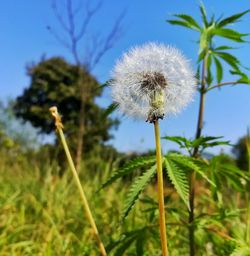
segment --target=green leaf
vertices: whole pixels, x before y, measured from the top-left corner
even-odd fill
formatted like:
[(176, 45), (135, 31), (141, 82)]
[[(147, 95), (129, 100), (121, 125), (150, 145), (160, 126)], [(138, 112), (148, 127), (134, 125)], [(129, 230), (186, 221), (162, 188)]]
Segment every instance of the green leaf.
[(240, 13), (235, 14), (224, 19), (220, 21), (217, 25), (219, 27), (224, 27), (224, 26), (229, 24), (232, 23), (236, 22), (240, 18), (246, 14), (250, 11), (250, 9), (249, 9), (245, 11)]
[(236, 49), (234, 47), (226, 46), (220, 46), (215, 48), (214, 47), (214, 51), (228, 50)]
[(205, 49), (203, 50), (199, 53), (198, 60), (197, 62), (199, 63), (200, 61), (204, 59), (207, 53), (207, 50)]
[(134, 235), (130, 237), (124, 241), (123, 242), (116, 251), (114, 255), (115, 256), (119, 256), (124, 255), (124, 254), (126, 251), (131, 245), (135, 240), (136, 236), (136, 234), (134, 234)]
[(122, 221), (126, 218), (129, 213), (137, 200), (140, 194), (153, 177), (156, 172), (156, 164), (149, 169), (144, 172), (133, 184), (131, 188), (128, 193), (125, 203), (125, 206), (122, 215)]
[(193, 29), (193, 25), (192, 27), (189, 23), (183, 21), (177, 20), (166, 20), (167, 22), (173, 25), (178, 25), (183, 26), (188, 28)]
[(211, 85), (212, 81), (213, 81), (213, 77), (211, 69), (212, 61), (212, 59), (211, 54), (210, 54), (207, 59), (207, 78), (206, 76), (207, 84), (210, 85)]
[(177, 192), (184, 202), (190, 211), (189, 198), (189, 186), (188, 179), (186, 174), (182, 169), (178, 169), (174, 163), (169, 159), (166, 157), (164, 157), (167, 173)]
[(239, 70), (240, 61), (234, 56), (233, 55), (226, 52), (214, 52), (214, 54), (215, 54), (221, 58), (227, 63), (235, 70)]
[(196, 172), (213, 186), (216, 187), (215, 183), (210, 179), (208, 177), (204, 172), (204, 171), (196, 162), (200, 161), (196, 159), (180, 154), (175, 153), (171, 153), (166, 157), (168, 157), (173, 161), (179, 165), (181, 169), (181, 166), (192, 171), (194, 171)]
[(174, 15), (174, 16), (179, 18), (185, 21), (192, 27), (195, 29), (199, 30), (201, 29), (197, 22), (190, 16), (185, 14), (178, 14)]
[(249, 256), (250, 254), (250, 247), (246, 245), (242, 245), (238, 247), (237, 247), (230, 256)]
[(196, 147), (201, 146), (203, 149), (216, 146), (223, 145), (230, 145), (229, 141), (219, 141), (218, 139), (224, 138), (221, 136), (217, 137), (209, 136), (201, 136), (200, 138), (193, 140), (192, 145), (194, 147)]
[(222, 80), (223, 76), (223, 69), (221, 64), (219, 60), (214, 56), (213, 57), (216, 67), (216, 75), (217, 81), (219, 84)]
[(250, 84), (250, 78), (244, 73), (238, 70), (234, 71), (236, 70), (231, 70), (230, 72), (231, 74), (240, 76), (240, 79), (236, 81), (239, 83), (248, 84)]
[(203, 22), (206, 28), (208, 25), (208, 24), (206, 12), (205, 8), (203, 4), (204, 3), (200, 3), (199, 9), (200, 9), (201, 14)]
[(111, 184), (116, 180), (130, 173), (136, 169), (139, 168), (154, 164), (156, 162), (155, 157), (156, 156), (147, 156), (145, 157), (141, 157), (130, 161), (120, 169), (117, 170), (113, 172), (111, 176), (106, 182), (102, 184), (100, 189), (98, 190), (104, 189), (102, 188), (106, 187)]
[(191, 144), (191, 141), (190, 141), (184, 137), (180, 136), (165, 136), (161, 138), (164, 139), (177, 143), (180, 147), (181, 148), (189, 148)]
[(115, 102), (114, 102), (110, 104), (106, 109), (104, 113), (104, 116), (107, 116), (114, 112), (119, 106), (119, 104)]
[(242, 34), (236, 31), (231, 29), (221, 28), (216, 28), (214, 29), (213, 30), (213, 34), (214, 34), (218, 36), (222, 37), (238, 42), (245, 42), (247, 41), (242, 38), (249, 35), (250, 34)]

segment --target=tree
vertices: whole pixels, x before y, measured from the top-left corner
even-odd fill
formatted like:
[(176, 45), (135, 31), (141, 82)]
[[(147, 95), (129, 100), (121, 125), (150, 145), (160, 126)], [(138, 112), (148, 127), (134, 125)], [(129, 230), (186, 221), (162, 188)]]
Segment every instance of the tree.
[(233, 152), (236, 157), (236, 162), (239, 168), (240, 168), (243, 170), (249, 171), (250, 172), (250, 135), (248, 132), (248, 134), (240, 138), (236, 144), (233, 149)]
[[(98, 1), (96, 5), (91, 4), (90, 0), (74, 2), (71, 0), (60, 1), (56, 0), (52, 0), (52, 8), (59, 24), (63, 31), (63, 33), (59, 33), (48, 25), (48, 29), (58, 42), (70, 52), (79, 71), (78, 80), (78, 93), (81, 95), (80, 100), (80, 104), (78, 126), (78, 133), (76, 159), (76, 168), (79, 169), (81, 162), (85, 136), (83, 135), (87, 133), (85, 125), (88, 114), (85, 110), (84, 106), (91, 98), (89, 84), (84, 80), (84, 76), (81, 76), (80, 70), (84, 68), (90, 73), (98, 64), (102, 58), (115, 44), (121, 36), (121, 23), (123, 19), (124, 12), (116, 19), (114, 24), (109, 33), (102, 37), (100, 35), (100, 31), (97, 36), (92, 34), (89, 30), (92, 21), (100, 9), (102, 4), (102, 0)], [(83, 55), (80, 54), (79, 44), (84, 45)], [(87, 39), (89, 35), (92, 35), (89, 44)], [(78, 22), (80, 16), (81, 22)]]
[(84, 119), (85, 121), (84, 125), (85, 129), (84, 138), (85, 143), (83, 151), (88, 152), (92, 150), (95, 144), (103, 143), (111, 138), (109, 131), (110, 128), (117, 124), (117, 120), (113, 120), (105, 116), (105, 111), (94, 102), (94, 98), (101, 95), (102, 89), (95, 78), (86, 70), (78, 67), (78, 66), (67, 63), (64, 59), (57, 57), (49, 59), (42, 59), (39, 63), (30, 65), (27, 69), (29, 75), (31, 79), (31, 83), (29, 87), (24, 90), (23, 94), (16, 99), (14, 106), (14, 111), (16, 116), (28, 121), (35, 127), (40, 128), (41, 132), (49, 134), (55, 129), (48, 110), (53, 105), (57, 105), (63, 116), (63, 121), (67, 135), (76, 150), (77, 140), (78, 123), (81, 105), (81, 97), (78, 86), (79, 74), (89, 86), (89, 96), (88, 101), (85, 101), (83, 106), (86, 113), (88, 113), (88, 117)]

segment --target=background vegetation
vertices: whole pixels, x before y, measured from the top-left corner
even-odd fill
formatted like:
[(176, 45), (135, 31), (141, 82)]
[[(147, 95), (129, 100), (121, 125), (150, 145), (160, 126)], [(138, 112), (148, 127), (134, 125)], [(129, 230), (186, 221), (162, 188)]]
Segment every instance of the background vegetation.
[[(70, 34), (69, 51), (74, 57), (74, 63), (69, 63), (61, 57), (43, 58), (38, 62), (29, 66), (27, 70), (31, 80), (30, 84), (20, 96), (9, 102), (0, 104), (0, 237), (0, 255), (99, 255), (93, 234), (82, 212), (82, 207), (58, 139), (52, 144), (41, 144), (30, 124), (37, 128), (40, 133), (54, 133), (54, 126), (48, 110), (51, 105), (57, 105), (63, 116), (65, 131), (71, 150), (77, 164), (79, 174), (91, 206), (101, 236), (110, 255), (118, 256), (123, 255), (161, 255), (158, 225), (158, 210), (156, 197), (155, 164), (154, 152), (127, 154), (118, 152), (106, 143), (111, 137), (112, 129), (118, 126), (119, 122), (107, 115), (116, 108), (113, 104), (106, 110), (100, 107), (95, 100), (105, 89), (91, 73), (92, 66), (97, 64), (104, 53), (116, 43), (122, 14), (99, 50), (92, 55), (89, 63), (81, 61), (77, 49), (79, 33), (75, 33), (71, 10), (72, 1), (68, 1), (67, 16), (71, 22), (65, 31)], [(205, 100), (210, 91), (228, 85), (242, 86), (249, 83), (248, 72), (231, 50), (238, 44), (247, 43), (247, 34), (232, 30), (229, 26), (248, 14), (249, 10), (244, 11), (225, 18), (207, 17), (205, 7), (200, 5), (201, 21), (196, 21), (188, 14), (178, 14), (172, 19), (167, 18), (169, 23), (198, 31), (197, 66), (197, 78), (199, 82), (200, 107), (198, 113), (198, 121), (194, 139), (189, 139), (179, 136), (167, 136), (161, 139), (177, 143), (180, 150), (164, 152), (165, 188), (165, 196), (169, 246), (170, 255), (250, 256), (250, 138), (246, 128), (246, 134), (234, 145), (220, 137), (206, 136), (202, 134), (204, 119)], [(222, 146), (231, 147), (231, 154), (211, 154), (211, 148)], [(90, 10), (82, 25), (88, 24), (95, 12), (95, 8)], [(223, 74), (230, 72), (237, 77), (231, 81), (224, 81)], [(63, 27), (64, 23), (54, 1), (55, 15)], [(227, 38), (226, 43), (218, 44), (217, 37)], [(53, 35), (60, 40), (57, 33), (50, 29)]]

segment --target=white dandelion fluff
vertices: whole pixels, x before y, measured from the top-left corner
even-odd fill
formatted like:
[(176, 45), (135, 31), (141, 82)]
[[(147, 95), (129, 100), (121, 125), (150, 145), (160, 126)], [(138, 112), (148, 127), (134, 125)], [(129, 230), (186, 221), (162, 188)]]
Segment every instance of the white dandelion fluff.
[(150, 122), (153, 122), (160, 118), (162, 119), (164, 115), (175, 114), (181, 111), (192, 99), (196, 86), (196, 81), (194, 73), (190, 67), (189, 62), (177, 49), (163, 44), (150, 43), (133, 48), (127, 53), (126, 52), (116, 64), (112, 73), (112, 78), (110, 83), (111, 87), (113, 100), (118, 104), (120, 111), (128, 115), (145, 119)]

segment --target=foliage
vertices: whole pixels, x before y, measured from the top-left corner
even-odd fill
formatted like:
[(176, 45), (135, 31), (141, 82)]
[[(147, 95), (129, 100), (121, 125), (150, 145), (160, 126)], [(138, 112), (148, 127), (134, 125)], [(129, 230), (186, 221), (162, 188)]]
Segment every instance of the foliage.
[[(250, 9), (225, 18), (222, 16), (216, 19), (214, 15), (209, 19), (207, 13), (203, 4), (201, 3), (199, 7), (202, 21), (201, 23), (193, 19), (190, 15), (184, 14), (177, 14), (173, 16), (177, 19), (170, 19), (166, 21), (173, 25), (178, 25), (195, 31), (199, 33), (199, 49), (198, 64), (199, 64), (206, 60), (206, 74), (205, 76), (207, 87), (202, 89), (207, 91), (225, 85), (242, 83), (245, 84), (250, 84), (250, 79), (241, 69), (243, 66), (238, 58), (230, 52), (233, 48), (227, 45), (216, 45), (215, 41), (217, 37), (220, 37), (236, 43), (243, 43), (247, 42), (246, 38), (249, 34), (239, 32), (229, 27), (234, 23), (239, 21), (243, 16), (249, 13)], [(221, 84), (224, 74), (222, 61), (228, 65), (232, 74), (239, 76), (239, 79), (235, 81)], [(213, 64), (215, 69), (217, 85), (212, 85), (213, 81), (215, 80), (213, 74)], [(200, 72), (200, 65), (198, 65), (197, 73), (201, 75), (205, 75)], [(202, 83), (202, 77), (199, 83)]]
[(48, 109), (53, 105), (57, 106), (63, 116), (63, 122), (68, 135), (75, 144), (77, 143), (76, 134), (78, 129), (80, 104), (81, 99), (80, 98), (78, 81), (81, 75), (81, 81), (83, 81), (91, 88), (90, 98), (85, 103), (84, 107), (86, 111), (88, 119), (85, 119), (84, 150), (87, 152), (91, 150), (95, 144), (102, 143), (110, 139), (111, 137), (109, 130), (117, 124), (117, 120), (113, 120), (104, 115), (104, 110), (95, 103), (95, 98), (101, 94), (102, 90), (98, 87), (98, 83), (94, 77), (89, 74), (86, 70), (82, 69), (77, 66), (67, 63), (64, 59), (55, 57), (50, 59), (42, 59), (38, 64), (34, 64), (28, 67), (28, 74), (31, 78), (31, 83), (29, 87), (25, 89), (22, 95), (17, 98), (14, 105), (14, 109), (16, 116), (30, 122), (35, 127), (40, 128), (42, 132), (47, 133), (54, 131), (54, 126), (49, 115)]
[(24, 123), (20, 120), (16, 118), (13, 112), (13, 101), (9, 101), (5, 104), (0, 102), (0, 144), (2, 149), (11, 149), (18, 148), (24, 151), (37, 148), (39, 144), (37, 137), (38, 131), (31, 126), (28, 122)]
[(248, 149), (248, 145), (250, 145), (249, 140), (250, 142), (249, 135), (248, 133), (247, 135), (239, 139), (232, 150), (236, 158), (236, 161), (239, 168), (246, 170), (248, 170), (249, 164), (248, 160), (249, 158), (249, 154), (250, 150)]
[(189, 186), (187, 176), (184, 169), (178, 169), (178, 168), (174, 163), (174, 162), (167, 158), (169, 157), (167, 155), (164, 159), (166, 167), (167, 173), (171, 181), (175, 187), (178, 193), (184, 202), (187, 206), (190, 211), (189, 198)]

